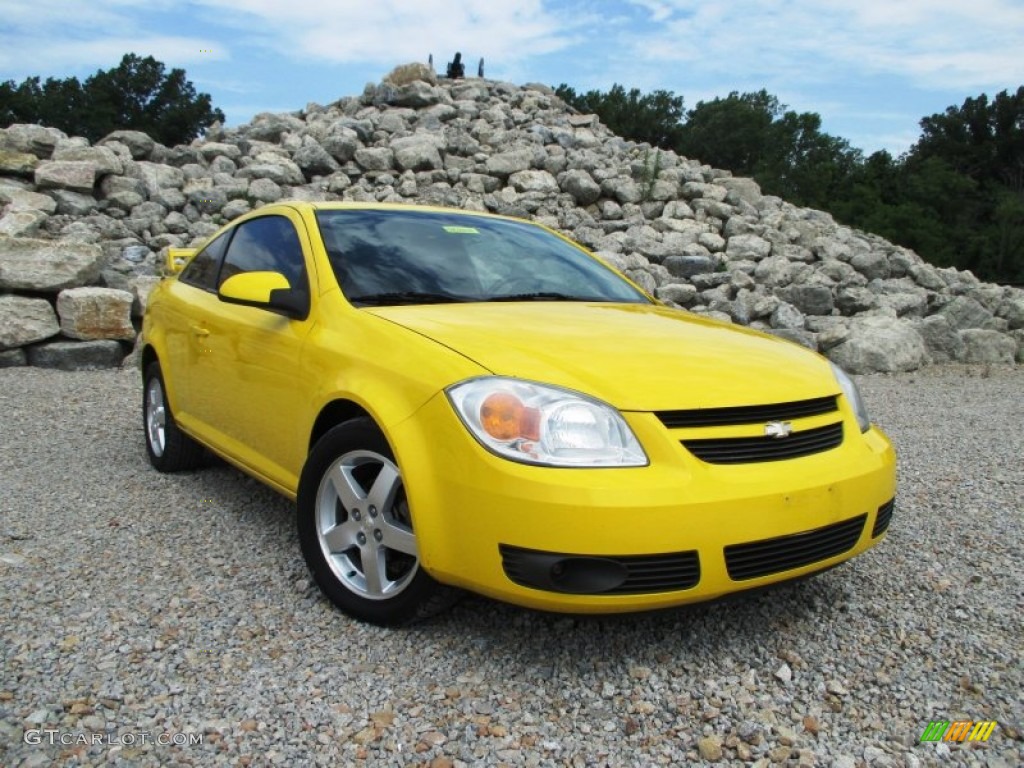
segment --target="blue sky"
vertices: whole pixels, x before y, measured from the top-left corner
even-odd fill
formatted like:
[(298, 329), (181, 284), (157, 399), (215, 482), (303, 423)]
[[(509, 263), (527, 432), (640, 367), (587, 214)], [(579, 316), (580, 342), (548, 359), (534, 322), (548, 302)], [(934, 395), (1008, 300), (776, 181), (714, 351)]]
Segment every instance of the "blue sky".
[(378, 82), (394, 65), (433, 56), (438, 69), (459, 49), (474, 75), (478, 58), (485, 58), (487, 77), (518, 83), (570, 84), (578, 90), (607, 89), (616, 82), (645, 91), (662, 88), (683, 96), (687, 109), (706, 99), (765, 88), (793, 110), (820, 113), (824, 130), (868, 152), (883, 148), (899, 155), (919, 137), (919, 119), (982, 93), (992, 94), (1024, 84), (1024, 0), (622, 0), (319, 0), (146, 0), (2, 0), (0, 35), (0, 81), (33, 75), (81, 78), (116, 65), (126, 51), (153, 56), (170, 67), (182, 67), (199, 92), (209, 92), (230, 126), (249, 121), (258, 111), (297, 111), (310, 102), (324, 104), (361, 92), (366, 82)]

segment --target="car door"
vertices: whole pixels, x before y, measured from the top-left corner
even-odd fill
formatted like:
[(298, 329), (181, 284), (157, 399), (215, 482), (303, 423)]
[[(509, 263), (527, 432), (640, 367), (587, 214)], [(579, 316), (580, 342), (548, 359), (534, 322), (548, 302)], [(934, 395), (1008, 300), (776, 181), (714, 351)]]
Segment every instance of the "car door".
[[(312, 312), (306, 319), (296, 319), (265, 309), (226, 303), (212, 296), (213, 301), (206, 303), (196, 333), (201, 334), (203, 351), (193, 366), (190, 393), (194, 415), (219, 450), (287, 492), (294, 492), (306, 453), (313, 382), (303, 375), (302, 348), (314, 322)], [(301, 290), (310, 301), (316, 294), (308, 233), (300, 217), (283, 213), (252, 218), (238, 225), (226, 249), (218, 275), (218, 288), (228, 277), (248, 271), (274, 271), (284, 275), (293, 289)]]

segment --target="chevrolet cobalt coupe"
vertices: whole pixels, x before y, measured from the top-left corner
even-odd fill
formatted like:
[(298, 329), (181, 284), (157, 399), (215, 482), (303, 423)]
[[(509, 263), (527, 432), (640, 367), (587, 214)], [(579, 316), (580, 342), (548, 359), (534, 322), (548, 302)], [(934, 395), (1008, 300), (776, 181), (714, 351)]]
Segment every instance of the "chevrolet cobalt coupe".
[(889, 525), (895, 493), (895, 456), (887, 437), (871, 424), (853, 381), (826, 359), (792, 343), (662, 305), (590, 253), (547, 228), (521, 220), (448, 209), (387, 205), (295, 202), (262, 207), (230, 223), (194, 252), (170, 252), (171, 272), (149, 298), (143, 326), (143, 415), (148, 455), (156, 469), (167, 472), (197, 467), (206, 448), (296, 502), (298, 531), (304, 558), (324, 594), (350, 615), (380, 624), (400, 624), (437, 612), (463, 589), (532, 608), (570, 612), (627, 612), (699, 601), (824, 570), (877, 544)]

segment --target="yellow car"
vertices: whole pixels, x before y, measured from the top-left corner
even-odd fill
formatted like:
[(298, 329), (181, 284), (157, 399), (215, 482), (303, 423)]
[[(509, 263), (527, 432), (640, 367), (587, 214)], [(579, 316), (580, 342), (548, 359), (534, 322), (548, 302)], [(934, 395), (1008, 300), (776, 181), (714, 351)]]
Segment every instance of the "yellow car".
[(299, 536), (306, 563), (326, 596), (350, 615), (380, 624), (401, 624), (438, 611), (463, 589), (520, 605), (563, 612), (624, 612), (668, 607), (778, 582), (829, 568), (877, 544), (889, 525), (895, 493), (895, 454), (885, 435), (870, 423), (853, 381), (829, 361), (793, 343), (663, 306), (596, 257), (547, 228), (517, 219), (438, 208), (386, 205), (294, 202), (263, 207), (230, 223), (195, 252), (170, 252), (172, 275), (153, 290), (143, 324), (144, 425), (150, 461), (164, 472), (197, 467), (206, 448), (297, 502)]

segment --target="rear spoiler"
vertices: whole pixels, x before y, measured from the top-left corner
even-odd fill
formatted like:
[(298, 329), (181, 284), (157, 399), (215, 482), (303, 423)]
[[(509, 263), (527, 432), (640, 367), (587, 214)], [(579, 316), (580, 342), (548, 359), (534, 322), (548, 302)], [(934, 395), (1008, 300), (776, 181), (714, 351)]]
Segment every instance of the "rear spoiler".
[(168, 248), (166, 258), (166, 267), (168, 274), (174, 275), (180, 272), (196, 253), (198, 249), (194, 248)]

